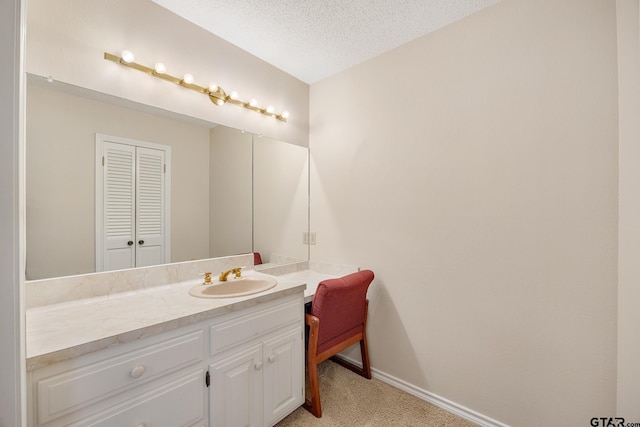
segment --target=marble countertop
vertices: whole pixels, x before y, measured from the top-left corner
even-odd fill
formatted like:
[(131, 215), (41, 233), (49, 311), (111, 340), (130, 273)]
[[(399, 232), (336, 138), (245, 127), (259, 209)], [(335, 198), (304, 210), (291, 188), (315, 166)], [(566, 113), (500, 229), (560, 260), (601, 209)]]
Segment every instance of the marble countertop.
[[(333, 276), (306, 270), (276, 276), (279, 284), (270, 290), (256, 294), (242, 297), (213, 299), (196, 298), (188, 294), (189, 288), (201, 283), (201, 279), (143, 289), (31, 308), (26, 311), (26, 333), (27, 371), (123, 343), (195, 323), (226, 313), (250, 307), (305, 290), (305, 301), (311, 300), (319, 281)], [(264, 273), (248, 270), (245, 275), (259, 275)]]
[(327, 279), (335, 278), (335, 275), (323, 273), (311, 270), (305, 270), (277, 276), (279, 280), (295, 283), (303, 283), (307, 285), (304, 293), (305, 303), (311, 302), (315, 293), (317, 287), (320, 282)]

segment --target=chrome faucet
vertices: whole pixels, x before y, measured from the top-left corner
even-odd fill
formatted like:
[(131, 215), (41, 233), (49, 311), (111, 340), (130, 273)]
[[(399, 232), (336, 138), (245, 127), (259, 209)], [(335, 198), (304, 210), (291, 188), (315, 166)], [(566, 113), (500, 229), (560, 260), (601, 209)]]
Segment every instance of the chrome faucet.
[(238, 267), (221, 273), (218, 277), (219, 281), (227, 281), (227, 278), (229, 274), (234, 274), (236, 279), (237, 278), (243, 277), (241, 275), (241, 271), (242, 267)]

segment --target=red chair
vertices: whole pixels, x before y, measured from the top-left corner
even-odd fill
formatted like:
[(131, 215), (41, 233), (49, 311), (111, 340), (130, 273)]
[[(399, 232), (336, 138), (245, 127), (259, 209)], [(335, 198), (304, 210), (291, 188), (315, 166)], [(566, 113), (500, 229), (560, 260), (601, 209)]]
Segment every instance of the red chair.
[(263, 263), (262, 260), (260, 252), (253, 252), (254, 258), (254, 266), (256, 265), (260, 265)]
[[(366, 335), (368, 302), (366, 295), (368, 288), (374, 277), (374, 273), (368, 269), (339, 278), (326, 280), (319, 283), (313, 299), (310, 313), (306, 313), (306, 323), (309, 327), (306, 358), (310, 390), (310, 399), (306, 399), (304, 407), (319, 419), (322, 415), (319, 388), (317, 365), (330, 358), (337, 363), (370, 380), (371, 374)], [(361, 368), (348, 362), (344, 359), (331, 357), (359, 341), (363, 367)]]

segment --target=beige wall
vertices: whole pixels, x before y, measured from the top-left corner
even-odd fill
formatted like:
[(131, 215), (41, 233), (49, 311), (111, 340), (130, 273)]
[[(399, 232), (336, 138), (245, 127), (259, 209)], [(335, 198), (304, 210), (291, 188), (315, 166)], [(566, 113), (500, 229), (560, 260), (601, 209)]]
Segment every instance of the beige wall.
[(26, 424), (26, 409), (24, 317), (23, 312), (24, 303), (22, 299), (24, 258), (21, 251), (24, 246), (24, 236), (19, 226), (23, 219), (23, 200), (20, 192), (24, 183), (21, 163), (23, 159), (23, 145), (18, 143), (23, 134), (22, 91), (23, 81), (21, 77), (22, 59), (22, 39), (20, 30), (24, 13), (22, 1), (0, 1), (0, 55), (3, 59), (0, 68), (0, 341), (3, 347), (0, 356), (0, 426), (21, 426)]
[(639, 187), (640, 179), (640, 35), (639, 27), (640, 19), (638, 0), (617, 0), (618, 37), (619, 91), (619, 169), (619, 238), (618, 333), (617, 414), (630, 422), (637, 422), (640, 418), (640, 310), (638, 304), (640, 300), (640, 195)]
[(222, 126), (218, 126), (210, 130), (211, 149), (210, 154), (210, 179), (211, 197), (209, 201), (210, 217), (210, 253), (212, 257), (234, 254), (248, 253), (252, 251), (253, 210), (252, 201), (252, 134)]
[(615, 2), (596, 0), (506, 0), (491, 8), (310, 87), (310, 146), (312, 154), (311, 229), (317, 232), (318, 245), (311, 247), (313, 260), (353, 264), (373, 269), (377, 277), (370, 291), (370, 346), (373, 368), (503, 423), (516, 426), (589, 425), (590, 418), (616, 413), (617, 201), (617, 87)]
[(171, 146), (171, 259), (175, 262), (209, 257), (209, 213), (208, 209), (209, 189), (209, 128), (154, 115), (30, 84), (27, 93), (27, 278), (36, 279), (95, 272), (95, 137), (97, 133)]
[(263, 137), (254, 137), (254, 249), (261, 254), (263, 262), (275, 262), (273, 255), (278, 255), (297, 260), (308, 260), (308, 245), (303, 244), (303, 232), (308, 231), (308, 150), (302, 147)]
[[(168, 11), (149, 0), (94, 0), (89, 2), (82, 0), (28, 0), (27, 50), (26, 71), (42, 77), (52, 76), (56, 80), (223, 125), (265, 135), (304, 146), (308, 146), (308, 85)], [(271, 104), (279, 111), (288, 110), (292, 114), (287, 123), (231, 105), (226, 105), (221, 108), (214, 106), (207, 97), (137, 71), (125, 68), (103, 59), (104, 52), (118, 54), (127, 48), (135, 53), (137, 62), (150, 66), (159, 60), (165, 64), (169, 74), (180, 76), (188, 72), (194, 75), (196, 83), (206, 86), (213, 80), (228, 92), (238, 91), (242, 100), (255, 98), (266, 105)]]

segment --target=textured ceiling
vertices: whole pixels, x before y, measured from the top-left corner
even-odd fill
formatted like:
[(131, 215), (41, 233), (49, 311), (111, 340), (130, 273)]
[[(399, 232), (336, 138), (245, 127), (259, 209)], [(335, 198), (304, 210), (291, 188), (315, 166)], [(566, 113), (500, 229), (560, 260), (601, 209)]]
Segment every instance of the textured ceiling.
[(309, 84), (313, 83), (371, 58), (496, 3), (501, 0), (242, 0), (153, 0), (153, 1), (263, 60)]

